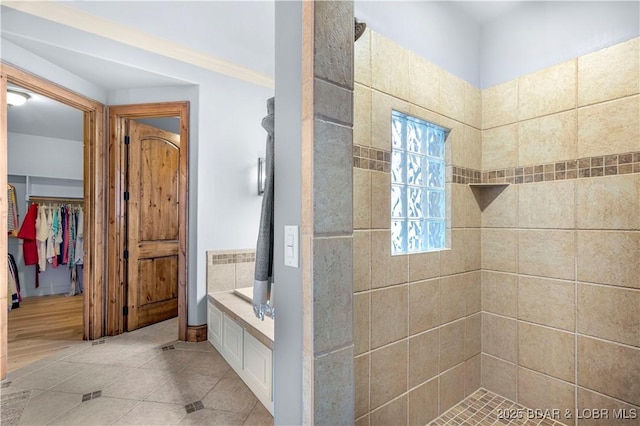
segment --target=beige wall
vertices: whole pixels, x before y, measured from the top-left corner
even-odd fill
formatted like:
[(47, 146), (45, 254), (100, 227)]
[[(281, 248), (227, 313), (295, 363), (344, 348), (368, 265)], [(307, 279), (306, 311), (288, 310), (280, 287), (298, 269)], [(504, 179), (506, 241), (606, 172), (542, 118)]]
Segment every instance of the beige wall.
[[(640, 196), (639, 49), (638, 38), (481, 91), (379, 35), (368, 30), (355, 46), (353, 209), (354, 239), (354, 309), (356, 424), (424, 424), (481, 386), (533, 408), (638, 408), (640, 402)], [(392, 108), (452, 129), (447, 141), (448, 239), (450, 250), (405, 256), (390, 256), (390, 113)], [(472, 189), (465, 184), (479, 181), (511, 183), (506, 187)]]
[(504, 189), (486, 190), (482, 197), (482, 386), (531, 408), (583, 409), (640, 406), (640, 199), (639, 44), (637, 38), (482, 91), (484, 181), (517, 183)]
[(243, 250), (231, 250), (207, 251), (207, 293), (232, 290), (239, 288), (252, 287), (254, 283), (255, 255), (255, 249), (247, 249)]
[[(480, 332), (481, 328), (480, 299), (480, 210), (471, 189), (462, 183), (470, 181), (481, 166), (481, 94), (479, 90), (374, 32), (368, 30), (355, 44), (353, 209), (354, 239), (354, 312), (356, 424), (425, 424), (477, 389), (480, 384)], [(452, 249), (421, 254), (391, 256), (390, 215), (390, 126), (392, 109), (413, 115), (452, 130), (447, 140), (447, 189), (450, 194), (448, 245)]]

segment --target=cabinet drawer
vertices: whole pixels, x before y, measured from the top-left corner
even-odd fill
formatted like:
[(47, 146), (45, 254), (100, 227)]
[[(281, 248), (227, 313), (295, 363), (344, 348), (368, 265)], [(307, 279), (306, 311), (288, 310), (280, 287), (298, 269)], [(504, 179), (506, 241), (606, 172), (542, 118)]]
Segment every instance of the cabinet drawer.
[(238, 371), (242, 370), (243, 366), (243, 341), (244, 329), (233, 320), (226, 315), (223, 315), (223, 350), (225, 357), (231, 366)]

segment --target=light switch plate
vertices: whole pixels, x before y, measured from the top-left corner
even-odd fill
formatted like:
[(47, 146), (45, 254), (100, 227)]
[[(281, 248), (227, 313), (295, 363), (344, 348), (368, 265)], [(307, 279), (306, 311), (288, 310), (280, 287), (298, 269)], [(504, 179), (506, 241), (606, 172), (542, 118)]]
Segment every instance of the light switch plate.
[(298, 232), (298, 226), (284, 226), (284, 265), (292, 267), (297, 268), (299, 267), (298, 258), (298, 251), (299, 253), (298, 244), (299, 239)]

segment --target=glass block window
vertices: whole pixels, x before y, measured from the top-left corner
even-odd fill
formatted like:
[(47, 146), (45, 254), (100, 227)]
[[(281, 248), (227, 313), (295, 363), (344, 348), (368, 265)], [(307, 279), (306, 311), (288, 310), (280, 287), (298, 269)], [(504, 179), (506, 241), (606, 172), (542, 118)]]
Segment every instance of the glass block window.
[(447, 129), (396, 111), (392, 111), (391, 220), (392, 254), (415, 253), (445, 248), (445, 234), (446, 230), (445, 213), (446, 198), (445, 189), (445, 141)]

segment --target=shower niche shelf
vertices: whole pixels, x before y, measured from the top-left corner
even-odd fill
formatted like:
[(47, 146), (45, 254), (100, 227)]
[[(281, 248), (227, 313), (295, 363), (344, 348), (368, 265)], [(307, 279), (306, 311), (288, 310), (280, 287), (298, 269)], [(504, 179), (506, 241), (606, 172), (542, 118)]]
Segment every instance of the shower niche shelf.
[(510, 183), (471, 183), (467, 186), (474, 188), (491, 188), (502, 187), (506, 187), (510, 185)]

